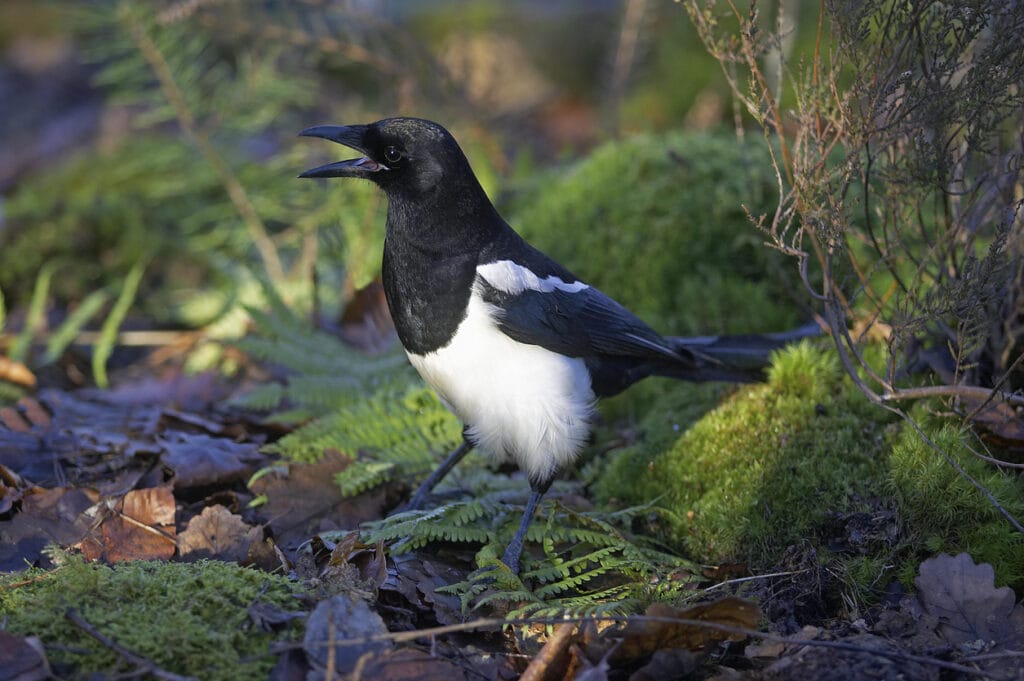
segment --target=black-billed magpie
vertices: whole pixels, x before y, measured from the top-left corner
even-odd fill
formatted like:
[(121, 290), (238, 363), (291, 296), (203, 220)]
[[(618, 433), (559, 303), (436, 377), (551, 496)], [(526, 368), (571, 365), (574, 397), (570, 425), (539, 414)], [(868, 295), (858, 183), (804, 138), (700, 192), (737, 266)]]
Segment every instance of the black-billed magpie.
[(306, 129), (300, 135), (327, 139), (358, 151), (363, 156), (314, 168), (299, 175), (306, 178), (353, 177), (371, 180), (385, 192), (388, 202), (382, 276), (388, 304), (399, 338), (416, 370), (465, 425), (465, 441), (418, 490), (409, 507), (419, 506), (432, 488), (474, 445), (501, 459), (514, 461), (528, 475), (532, 491), (520, 525), (501, 560), (517, 573), (526, 532), (538, 503), (559, 470), (574, 460), (589, 437), (597, 399), (613, 395), (650, 375), (666, 376), (691, 381), (761, 381), (769, 352), (797, 338), (818, 332), (814, 326), (783, 334), (679, 339), (660, 336), (631, 312), (527, 243), (502, 219), (482, 189), (455, 138), (440, 124), (417, 118), (390, 118), (366, 125), (318, 126)]

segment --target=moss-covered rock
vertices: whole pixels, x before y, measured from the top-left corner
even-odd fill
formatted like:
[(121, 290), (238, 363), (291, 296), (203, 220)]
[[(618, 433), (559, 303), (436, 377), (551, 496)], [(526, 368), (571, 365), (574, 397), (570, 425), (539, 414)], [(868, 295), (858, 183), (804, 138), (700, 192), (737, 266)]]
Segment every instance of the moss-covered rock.
[(49, 662), (73, 668), (75, 677), (83, 678), (92, 673), (108, 673), (119, 667), (119, 658), (65, 618), (65, 612), (70, 606), (99, 631), (169, 671), (208, 680), (251, 678), (266, 678), (275, 660), (266, 654), (270, 643), (300, 637), (301, 631), (268, 633), (250, 623), (247, 607), (256, 601), (287, 610), (295, 609), (294, 596), (298, 587), (283, 577), (215, 561), (194, 563), (132, 562), (109, 567), (70, 557), (61, 567), (48, 573), (31, 571), (0, 577), (0, 616), (11, 633), (39, 636), (47, 647)]
[(778, 195), (768, 156), (760, 145), (741, 145), (734, 137), (687, 133), (671, 133), (664, 135), (644, 135), (603, 145), (582, 161), (565, 170), (543, 174), (505, 200), (503, 210), (514, 227), (529, 241), (565, 264), (579, 276), (614, 297), (662, 332), (678, 334), (780, 330), (796, 323), (802, 317), (788, 293), (799, 289), (793, 264), (763, 246), (764, 239), (751, 224), (744, 205), (755, 215), (772, 211)]

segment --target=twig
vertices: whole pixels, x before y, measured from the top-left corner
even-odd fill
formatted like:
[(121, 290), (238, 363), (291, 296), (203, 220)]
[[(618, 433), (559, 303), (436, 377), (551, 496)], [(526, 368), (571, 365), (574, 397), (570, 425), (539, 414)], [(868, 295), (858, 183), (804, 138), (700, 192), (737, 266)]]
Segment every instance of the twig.
[[(1017, 463), (1004, 460), (988, 455), (984, 454), (977, 450), (965, 441), (964, 446), (972, 455), (981, 460), (1003, 467), (1020, 469), (1024, 469), (1024, 463)], [(977, 433), (972, 431), (975, 440), (979, 442), (983, 448), (985, 444)]]
[(1024, 354), (1020, 354), (1013, 362), (1003, 373), (1003, 375), (992, 388), (988, 396), (970, 412), (964, 418), (965, 423), (973, 420), (997, 395), (1002, 395), (1001, 388), (1009, 379), (1012, 373), (1021, 363), (1024, 358)]
[[(392, 632), (371, 636), (337, 640), (333, 645), (361, 646), (380, 641), (406, 642), (445, 634), (513, 626), (536, 624), (577, 624), (611, 622), (657, 622), (707, 628), (725, 633), (796, 646), (811, 646), (871, 655), (895, 660), (925, 664), (973, 676), (988, 676), (987, 671), (935, 658), (896, 651), (882, 650), (839, 641), (797, 640), (784, 636), (711, 621), (662, 616), (639, 615), (625, 616), (604, 615), (596, 617), (528, 618), (515, 619), (483, 618), (459, 624), (441, 626), (406, 632)], [(301, 648), (309, 642), (288, 644), (273, 647), (268, 654), (276, 654), (285, 650)]]
[(255, 245), (260, 254), (271, 280), (278, 284), (285, 279), (284, 270), (275, 246), (264, 224), (246, 191), (225, 160), (221, 157), (208, 137), (199, 128), (182, 92), (178, 86), (171, 68), (145, 28), (126, 5), (122, 5), (119, 15), (146, 61), (150, 64), (165, 96), (174, 109), (176, 117), (184, 133), (217, 174), (227, 193), (246, 226)]
[(982, 399), (988, 402), (994, 398), (1015, 406), (1024, 406), (1024, 396), (1011, 393), (996, 391), (990, 388), (962, 385), (935, 385), (906, 388), (893, 389), (881, 395), (881, 401), (886, 402), (894, 402), (921, 399), (933, 397), (961, 397)]
[(149, 674), (165, 681), (198, 681), (197, 677), (191, 677), (179, 675), (161, 668), (152, 661), (147, 659), (123, 646), (100, 632), (88, 622), (73, 608), (68, 608), (65, 613), (65, 617), (84, 632), (95, 639), (105, 647), (111, 650), (136, 667), (139, 674)]
[(545, 644), (539, 653), (535, 656), (521, 676), (519, 681), (540, 681), (545, 678), (545, 674), (558, 658), (563, 655), (568, 648), (573, 637), (578, 629), (578, 625), (574, 623), (563, 623), (556, 626), (553, 634)]
[(770, 573), (726, 580), (712, 585), (703, 589), (703, 593), (708, 593), (716, 589), (726, 586), (764, 579), (769, 579), (779, 577), (787, 577), (802, 574), (809, 571), (810, 567), (801, 570), (791, 571)]

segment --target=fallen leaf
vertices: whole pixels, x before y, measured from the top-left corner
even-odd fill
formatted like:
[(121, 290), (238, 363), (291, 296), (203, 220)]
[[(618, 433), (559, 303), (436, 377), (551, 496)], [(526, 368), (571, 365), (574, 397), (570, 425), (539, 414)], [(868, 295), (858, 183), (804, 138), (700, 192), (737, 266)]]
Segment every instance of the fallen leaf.
[(343, 340), (367, 352), (381, 352), (389, 347), (395, 337), (394, 325), (387, 304), (381, 280), (375, 280), (361, 289), (357, 290), (345, 308), (341, 321), (340, 335)]
[(102, 515), (99, 529), (81, 542), (80, 548), (88, 560), (103, 559), (110, 563), (134, 560), (169, 559), (174, 553), (176, 547), (174, 518), (175, 502), (170, 486), (164, 486), (129, 491), (110, 511)]
[(436, 681), (440, 679), (447, 681), (465, 681), (470, 678), (477, 679), (482, 676), (476, 669), (471, 677), (467, 671), (446, 658), (434, 655), (414, 648), (390, 649), (375, 656), (366, 663), (361, 678), (376, 681)]
[(55, 543), (62, 546), (74, 544), (82, 540), (90, 531), (90, 519), (84, 514), (99, 498), (95, 491), (81, 488), (70, 489), (64, 488), (36, 489), (25, 492), (21, 501), (21, 511), (0, 526), (0, 570), (9, 571), (25, 569), (26, 565), (43, 565), (45, 561), (42, 551), (47, 544)]
[(915, 584), (923, 610), (940, 620), (938, 631), (954, 648), (969, 652), (979, 652), (1009, 643), (1024, 641), (1024, 630), (1020, 629), (1024, 608), (1015, 605), (1014, 591), (1008, 587), (994, 588), (994, 569), (988, 564), (977, 565), (968, 554), (962, 553), (954, 557), (944, 553), (921, 563)]
[(269, 681), (307, 681), (307, 673), (311, 670), (303, 650), (287, 649), (278, 654), (275, 665), (270, 674)]
[(432, 608), (434, 616), (438, 623), (444, 625), (462, 623), (466, 618), (459, 596), (437, 591), (441, 587), (462, 581), (471, 567), (467, 565), (457, 566), (446, 563), (441, 555), (433, 555), (427, 561), (420, 552), (410, 552), (391, 556), (392, 566), (380, 588), (382, 592), (390, 592), (388, 596), (399, 602), (399, 596), (407, 602), (412, 610), (418, 611)]
[[(703, 649), (708, 643), (724, 640), (741, 640), (747, 636), (742, 633), (725, 631), (707, 626), (702, 626), (693, 620), (723, 625), (740, 629), (756, 629), (760, 613), (758, 606), (750, 601), (735, 597), (726, 597), (716, 601), (680, 610), (663, 603), (652, 604), (644, 613), (646, 617), (658, 619), (642, 619), (630, 620), (621, 634), (621, 643), (611, 659), (616, 664), (645, 657), (659, 650), (677, 648), (696, 651)], [(688, 622), (668, 621), (670, 620), (692, 620)]]
[(978, 428), (986, 439), (1005, 449), (1017, 450), (1017, 459), (1019, 459), (1020, 451), (1024, 446), (1024, 421), (1016, 408), (1005, 402), (993, 400), (984, 405), (979, 398), (961, 398), (962, 403), (961, 407), (967, 414), (973, 414), (972, 421), (973, 425)]
[(215, 372), (188, 374), (181, 372), (173, 372), (161, 377), (145, 376), (135, 381), (122, 381), (112, 390), (81, 391), (85, 394), (102, 399), (110, 404), (127, 405), (158, 405), (201, 412), (205, 410), (210, 404), (227, 398), (230, 393), (230, 386)]
[(313, 464), (291, 464), (285, 474), (277, 472), (262, 476), (250, 486), (254, 493), (266, 495), (268, 502), (259, 508), (266, 519), (278, 544), (287, 551), (294, 550), (313, 535), (334, 530), (352, 530), (363, 521), (380, 518), (384, 503), (384, 492), (380, 490), (370, 491), (344, 500), (334, 479), (334, 474), (348, 466), (352, 459), (334, 450), (328, 450), (321, 461)]
[(47, 661), (41, 641), (36, 637), (22, 637), (0, 630), (0, 681), (40, 681), (53, 678)]
[(330, 664), (337, 674), (347, 674), (353, 671), (363, 655), (380, 655), (393, 646), (390, 640), (368, 640), (373, 637), (388, 633), (382, 618), (369, 607), (365, 601), (340, 594), (319, 602), (307, 621), (303, 646), (310, 664), (317, 670), (326, 670)]
[(228, 485), (247, 478), (256, 471), (256, 464), (264, 460), (256, 443), (237, 443), (230, 439), (180, 431), (172, 431), (157, 439), (158, 444), (165, 450), (161, 458), (164, 464), (175, 473), (174, 487), (177, 492), (217, 485)]
[(303, 611), (290, 611), (269, 603), (257, 602), (248, 605), (247, 612), (250, 622), (260, 630), (266, 632), (276, 631), (285, 627), (294, 620), (305, 619), (307, 613)]
[(248, 525), (239, 515), (233, 514), (222, 505), (207, 506), (201, 514), (192, 518), (185, 529), (178, 537), (178, 549), (181, 556), (190, 560), (196, 560), (204, 558), (214, 558), (225, 561), (241, 562), (245, 561), (253, 544), (261, 542), (263, 538), (263, 531), (261, 527)]
[[(555, 626), (554, 631), (539, 652), (535, 655), (526, 669), (520, 677), (520, 681), (544, 681), (548, 679), (553, 679), (565, 678), (570, 659), (570, 646), (578, 630), (577, 623), (567, 622)], [(573, 678), (579, 678), (574, 673)]]

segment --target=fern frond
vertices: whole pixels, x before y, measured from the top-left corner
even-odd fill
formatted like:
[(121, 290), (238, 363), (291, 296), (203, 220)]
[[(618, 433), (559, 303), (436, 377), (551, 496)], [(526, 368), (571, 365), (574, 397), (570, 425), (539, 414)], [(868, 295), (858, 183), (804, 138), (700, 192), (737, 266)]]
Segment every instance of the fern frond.
[(335, 475), (335, 480), (339, 486), (342, 497), (349, 497), (354, 496), (374, 487), (390, 479), (396, 464), (388, 462), (366, 461), (356, 461)]
[(476, 499), (468, 499), (455, 502), (427, 511), (412, 511), (393, 515), (380, 521), (365, 523), (363, 527), (369, 542), (395, 542), (392, 546), (393, 553), (402, 553), (425, 545), (433, 541), (442, 541), (462, 543), (487, 543), (493, 535), (488, 527), (466, 524), (487, 514), (492, 508)]

